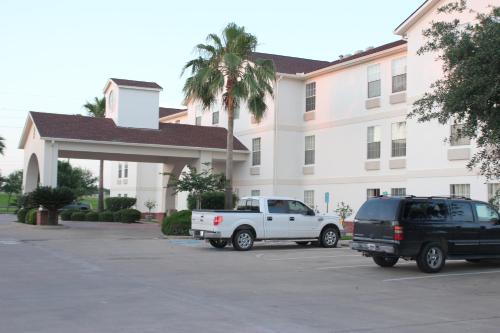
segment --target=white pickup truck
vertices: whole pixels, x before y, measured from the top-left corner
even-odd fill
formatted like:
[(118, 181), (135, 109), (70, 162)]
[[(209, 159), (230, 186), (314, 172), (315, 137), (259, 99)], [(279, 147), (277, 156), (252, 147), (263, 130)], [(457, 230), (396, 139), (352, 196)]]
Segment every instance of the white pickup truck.
[(231, 242), (235, 250), (246, 251), (252, 248), (254, 241), (267, 240), (292, 240), (301, 245), (306, 245), (312, 241), (318, 241), (324, 247), (336, 247), (339, 240), (344, 231), (338, 217), (318, 214), (302, 202), (290, 198), (280, 197), (244, 197), (239, 201), (236, 210), (197, 210), (192, 212), (191, 233), (195, 239), (207, 239), (211, 245), (217, 248), (223, 248)]

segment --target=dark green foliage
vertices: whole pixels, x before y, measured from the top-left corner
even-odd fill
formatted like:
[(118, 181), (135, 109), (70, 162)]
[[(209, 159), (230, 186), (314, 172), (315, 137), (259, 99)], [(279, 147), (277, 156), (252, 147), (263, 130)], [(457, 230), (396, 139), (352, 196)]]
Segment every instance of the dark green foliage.
[(31, 209), (27, 212), (25, 220), (25, 223), (33, 225), (36, 225), (37, 213), (37, 209), (33, 209), (35, 208)]
[(17, 205), (20, 209), (22, 207), (27, 209), (34, 208), (35, 208), (35, 204), (33, 202), (31, 193), (24, 193), (26, 194), (19, 195), (17, 198)]
[(50, 211), (56, 211), (61, 208), (69, 204), (75, 200), (75, 195), (69, 188), (63, 187), (54, 188), (46, 186), (42, 186), (34, 190), (31, 194), (31, 200), (35, 207), (42, 206)]
[(21, 193), (22, 187), (22, 182), (23, 174), (22, 170), (18, 170), (11, 173), (5, 178), (3, 179), (3, 183), (0, 188), (3, 192), (7, 193), (8, 195), (7, 205), (11, 205), (11, 199), (12, 195), (18, 194)]
[[(224, 209), (225, 203), (225, 192), (206, 192), (201, 195), (201, 209)], [(188, 210), (192, 210), (196, 209), (197, 201), (194, 196), (190, 194), (187, 199)], [(233, 203), (236, 204), (238, 199), (234, 193), (233, 196)]]
[[(431, 85), (431, 90), (414, 103), (414, 108), (408, 117), (415, 117), (421, 122), (436, 120), (442, 124), (447, 124), (451, 121), (461, 125), (458, 136), (473, 138), (478, 149), (468, 164), (469, 168), (478, 167), (481, 174), (491, 179), (500, 177), (500, 35), (500, 25), (497, 20), (500, 15), (500, 7), (492, 7), (491, 11), (487, 14), (477, 15), (477, 19), (471, 23), (464, 23), (457, 19), (451, 21), (433, 22), (430, 28), (422, 32), (427, 39), (426, 44), (419, 50), (417, 54), (434, 53), (443, 63), (443, 78), (438, 80)], [(457, 1), (440, 8), (439, 12), (454, 13), (466, 10), (466, 1)]]
[(181, 210), (183, 211), (176, 212), (167, 217), (165, 217), (162, 223), (162, 232), (166, 235), (189, 235), (189, 230), (191, 226), (191, 219), (192, 213), (188, 210)]
[(25, 219), (28, 212), (28, 209), (22, 208), (17, 211), (17, 221), (21, 223), (25, 223)]
[(114, 220), (113, 212), (109, 211), (103, 211), (98, 214), (98, 220), (102, 222), (113, 222)]
[(139, 221), (141, 217), (141, 212), (135, 209), (125, 209), (120, 211), (121, 214), (120, 215), (121, 219), (120, 222), (129, 223), (133, 223)]
[(85, 213), (85, 220), (88, 221), (98, 221), (99, 219), (98, 213), (93, 211), (92, 211)]
[(61, 220), (65, 221), (69, 221), (71, 220), (71, 216), (73, 213), (79, 211), (75, 209), (66, 209), (62, 211), (61, 211), (59, 215), (61, 219)]
[(58, 187), (65, 187), (69, 188), (73, 191), (77, 198), (88, 195), (91, 195), (97, 193), (97, 188), (96, 184), (97, 180), (89, 170), (78, 167), (74, 167), (67, 161), (63, 161), (59, 160), (58, 163)]
[(86, 219), (86, 214), (84, 212), (80, 211), (76, 211), (71, 214), (71, 220), (74, 221), (85, 221)]
[(116, 212), (123, 209), (127, 209), (130, 208), (136, 204), (136, 198), (128, 197), (109, 197), (105, 199), (106, 207), (106, 209), (111, 211)]
[(121, 216), (122, 212), (122, 210), (117, 211), (113, 212), (113, 221), (116, 222), (121, 222), (122, 218)]

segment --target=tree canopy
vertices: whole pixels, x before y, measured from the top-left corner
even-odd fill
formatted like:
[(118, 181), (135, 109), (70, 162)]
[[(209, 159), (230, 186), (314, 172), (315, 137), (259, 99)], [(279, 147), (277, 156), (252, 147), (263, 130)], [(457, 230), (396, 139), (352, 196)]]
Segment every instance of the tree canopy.
[(1, 135), (0, 137), (0, 155), (3, 155), (4, 153), (5, 145), (4, 140), (5, 140)]
[(59, 160), (58, 163), (58, 187), (66, 187), (72, 190), (77, 198), (87, 195), (91, 195), (97, 193), (97, 188), (96, 184), (97, 180), (89, 170), (78, 167), (74, 167), (67, 161), (63, 161)]
[(86, 102), (83, 106), (84, 108), (90, 116), (98, 118), (103, 118), (105, 115), (105, 99), (103, 96), (102, 98), (94, 97), (94, 101), (92, 102)]

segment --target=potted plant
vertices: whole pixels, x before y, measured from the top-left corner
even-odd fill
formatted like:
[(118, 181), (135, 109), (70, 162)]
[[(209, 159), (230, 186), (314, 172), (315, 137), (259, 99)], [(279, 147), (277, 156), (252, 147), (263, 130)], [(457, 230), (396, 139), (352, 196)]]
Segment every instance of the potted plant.
[(146, 221), (151, 222), (152, 220), (151, 210), (157, 207), (155, 200), (149, 199), (143, 204), (148, 208), (148, 213), (146, 216)]

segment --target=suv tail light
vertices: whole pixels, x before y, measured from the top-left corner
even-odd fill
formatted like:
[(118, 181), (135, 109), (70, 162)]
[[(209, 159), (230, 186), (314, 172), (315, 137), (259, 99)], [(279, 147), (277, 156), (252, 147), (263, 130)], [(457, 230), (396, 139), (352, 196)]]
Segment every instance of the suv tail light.
[(222, 223), (223, 219), (223, 216), (215, 216), (213, 221), (213, 225), (216, 226)]
[(393, 227), (394, 235), (394, 240), (399, 241), (405, 240), (404, 239), (403, 227), (398, 225)]

